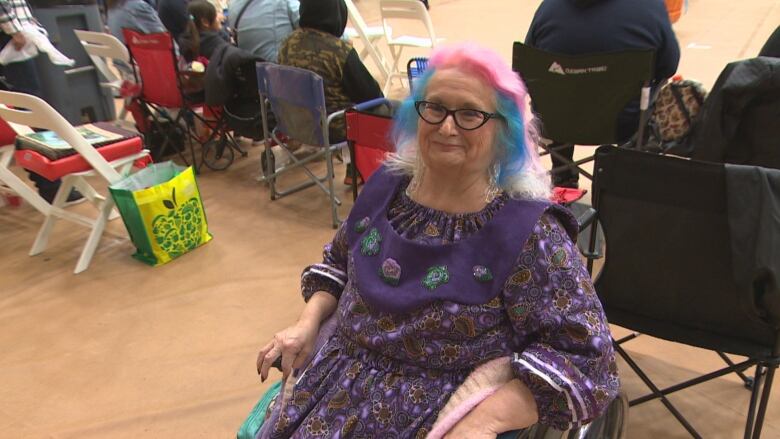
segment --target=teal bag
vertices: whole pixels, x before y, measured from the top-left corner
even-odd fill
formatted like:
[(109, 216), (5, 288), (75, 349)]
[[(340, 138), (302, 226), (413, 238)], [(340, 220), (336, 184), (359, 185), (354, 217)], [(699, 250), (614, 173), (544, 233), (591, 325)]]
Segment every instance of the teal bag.
[(263, 395), (242, 424), (237, 433), (237, 439), (254, 439), (256, 435), (262, 426), (265, 420), (266, 414), (270, 405), (280, 392), (282, 387), (282, 381), (278, 381), (271, 386)]

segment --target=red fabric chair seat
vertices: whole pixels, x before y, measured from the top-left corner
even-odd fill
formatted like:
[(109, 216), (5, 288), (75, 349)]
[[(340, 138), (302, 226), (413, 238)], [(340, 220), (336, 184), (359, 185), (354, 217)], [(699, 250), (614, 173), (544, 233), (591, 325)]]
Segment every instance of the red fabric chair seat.
[(550, 200), (555, 203), (564, 205), (568, 205), (575, 202), (584, 197), (588, 190), (570, 188), (564, 187), (554, 187)]
[[(15, 160), (18, 165), (25, 169), (39, 174), (52, 181), (56, 180), (68, 174), (81, 172), (93, 169), (84, 158), (78, 154), (66, 157), (53, 161), (34, 151), (28, 150), (17, 150), (14, 155)], [(117, 142), (102, 146), (96, 149), (108, 162), (133, 154), (138, 153), (143, 149), (143, 142), (141, 137), (132, 137), (132, 138), (121, 140)]]

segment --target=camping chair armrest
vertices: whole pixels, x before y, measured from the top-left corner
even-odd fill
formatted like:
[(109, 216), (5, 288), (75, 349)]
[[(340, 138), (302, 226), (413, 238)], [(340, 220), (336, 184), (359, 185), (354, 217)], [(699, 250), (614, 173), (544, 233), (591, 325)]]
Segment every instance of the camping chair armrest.
[[(391, 101), (383, 97), (381, 98), (376, 98), (356, 105), (350, 108), (355, 110), (362, 111), (379, 106), (383, 104), (391, 105)], [(330, 126), (330, 124), (334, 119), (338, 117), (343, 116), (346, 110), (340, 110), (335, 112), (328, 115), (327, 120), (327, 125)]]
[(380, 97), (354, 105), (352, 108), (358, 111), (364, 111), (372, 108), (377, 107), (383, 104), (391, 106), (391, 101), (384, 97)]
[(344, 115), (345, 111), (346, 110), (339, 110), (335, 112), (328, 115), (326, 125), (330, 127), (331, 122), (336, 119), (336, 118)]

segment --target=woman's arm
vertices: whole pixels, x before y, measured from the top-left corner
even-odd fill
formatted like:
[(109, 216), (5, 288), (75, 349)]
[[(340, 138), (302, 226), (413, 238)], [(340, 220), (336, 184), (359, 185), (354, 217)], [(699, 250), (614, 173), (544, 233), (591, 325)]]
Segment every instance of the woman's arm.
[(333, 240), (324, 247), (322, 262), (308, 266), (303, 272), (301, 276), (301, 289), (304, 300), (308, 302), (313, 295), (317, 292), (325, 292), (331, 294), (338, 300), (347, 282), (347, 258), (348, 248), (345, 225), (347, 223), (342, 223), (335, 235)]
[(262, 381), (267, 379), (269, 371), (276, 359), (281, 356), (281, 367), (284, 379), (295, 369), (303, 367), (313, 348), (317, 338), (321, 322), (331, 315), (336, 310), (337, 302), (334, 296), (326, 292), (317, 292), (310, 298), (297, 322), (293, 325), (275, 334), (272, 340), (259, 351), (257, 359), (257, 369)]
[(257, 361), (257, 370), (263, 381), (267, 379), (268, 373), (274, 362), (281, 356), (283, 377), (286, 378), (294, 369), (302, 367), (312, 351), (321, 323), (335, 312), (339, 298), (347, 280), (347, 246), (345, 229), (342, 223), (331, 243), (325, 246), (322, 263), (311, 265), (304, 270), (301, 280), (301, 288), (304, 299), (307, 303), (295, 324), (275, 334), (272, 340), (259, 350)]
[(524, 350), (515, 354), (510, 363), (515, 377), (524, 383), (535, 399), (541, 424), (564, 430), (589, 422), (603, 413), (611, 400), (617, 395), (619, 384), (614, 352), (609, 328), (597, 295), (575, 244), (556, 216), (545, 214), (536, 225), (530, 238), (524, 247), (514, 274), (510, 278), (503, 296), (508, 318)]

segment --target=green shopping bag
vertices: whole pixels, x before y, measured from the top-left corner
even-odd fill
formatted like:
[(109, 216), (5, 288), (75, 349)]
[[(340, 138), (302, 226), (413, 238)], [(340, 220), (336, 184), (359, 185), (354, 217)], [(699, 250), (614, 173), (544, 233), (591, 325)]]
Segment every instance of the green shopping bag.
[(204, 210), (192, 167), (185, 168), (168, 161), (162, 163), (152, 164), (114, 184), (110, 185), (109, 189), (123, 220), (131, 239), (137, 250), (133, 257), (152, 266), (161, 265), (211, 240)]

